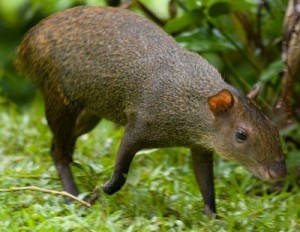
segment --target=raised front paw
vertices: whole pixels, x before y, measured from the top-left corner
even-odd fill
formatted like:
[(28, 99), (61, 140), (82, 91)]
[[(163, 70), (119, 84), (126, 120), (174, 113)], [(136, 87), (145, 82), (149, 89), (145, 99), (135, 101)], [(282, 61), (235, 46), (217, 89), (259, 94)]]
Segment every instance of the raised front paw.
[(111, 180), (107, 182), (102, 186), (103, 191), (108, 194), (111, 195), (118, 191), (119, 190), (120, 190), (123, 185), (123, 184), (118, 183)]

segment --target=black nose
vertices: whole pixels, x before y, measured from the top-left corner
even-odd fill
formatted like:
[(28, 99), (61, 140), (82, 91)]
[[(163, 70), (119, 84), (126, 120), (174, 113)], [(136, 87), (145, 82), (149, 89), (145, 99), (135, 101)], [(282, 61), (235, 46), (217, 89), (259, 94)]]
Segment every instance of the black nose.
[(287, 170), (286, 165), (284, 160), (279, 160), (281, 161), (275, 161), (271, 162), (268, 166), (270, 168), (268, 168), (270, 176), (273, 179), (280, 179), (284, 178), (287, 174)]

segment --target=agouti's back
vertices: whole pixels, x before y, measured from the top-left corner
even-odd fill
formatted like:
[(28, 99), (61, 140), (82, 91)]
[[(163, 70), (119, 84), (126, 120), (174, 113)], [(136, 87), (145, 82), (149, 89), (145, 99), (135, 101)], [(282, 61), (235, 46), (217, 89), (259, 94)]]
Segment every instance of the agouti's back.
[(206, 101), (207, 96), (215, 94), (222, 89), (224, 83), (215, 69), (199, 56), (184, 50), (176, 44), (173, 38), (169, 36), (157, 26), (145, 19), (122, 9), (103, 7), (80, 7), (68, 10), (61, 14), (55, 14), (43, 21), (26, 35), (20, 47), (20, 62), (26, 74), (41, 84), (47, 79), (51, 79), (51, 83), (59, 88), (66, 101), (79, 101), (85, 106), (94, 110), (109, 119), (124, 125), (127, 121), (124, 111), (131, 107), (141, 107), (141, 99), (150, 100), (148, 94), (155, 92), (157, 98), (167, 98), (168, 105), (175, 101), (169, 98), (195, 90), (199, 94), (204, 96)]
[(215, 213), (212, 162), (212, 152), (216, 151), (225, 158), (238, 161), (254, 174), (264, 179), (278, 179), (286, 176), (286, 168), (277, 130), (273, 123), (267, 118), (255, 104), (253, 93), (248, 96), (243, 95), (233, 87), (223, 81), (218, 72), (201, 57), (182, 48), (160, 28), (144, 18), (122, 9), (103, 7), (86, 7), (82, 6), (67, 10), (53, 15), (44, 20), (28, 32), (19, 46), (16, 63), (20, 70), (36, 82), (42, 91), (45, 100), (46, 116), (53, 135), (51, 154), (65, 190), (75, 195), (79, 193), (68, 165), (72, 162), (72, 155), (77, 138), (93, 129), (102, 117), (126, 126), (118, 153), (113, 176), (103, 187), (106, 193), (111, 194), (119, 190), (125, 182), (130, 164), (136, 152), (145, 148), (183, 146), (191, 148), (195, 174), (205, 203), (205, 212), (210, 215)]

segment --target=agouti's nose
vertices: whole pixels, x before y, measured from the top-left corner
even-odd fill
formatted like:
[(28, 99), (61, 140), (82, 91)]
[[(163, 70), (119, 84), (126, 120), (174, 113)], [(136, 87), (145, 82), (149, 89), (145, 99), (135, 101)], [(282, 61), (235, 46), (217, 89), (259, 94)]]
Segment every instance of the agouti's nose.
[(271, 162), (268, 166), (270, 167), (268, 168), (269, 174), (271, 179), (276, 180), (284, 178), (287, 174), (287, 170), (286, 165), (284, 160), (278, 160), (280, 161), (275, 161)]

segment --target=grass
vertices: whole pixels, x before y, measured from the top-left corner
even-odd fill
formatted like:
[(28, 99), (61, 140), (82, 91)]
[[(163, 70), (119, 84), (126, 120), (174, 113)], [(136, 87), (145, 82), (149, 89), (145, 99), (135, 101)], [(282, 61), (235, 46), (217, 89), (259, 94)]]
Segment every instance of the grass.
[[(0, 192), (0, 227), (7, 231), (139, 231), (300, 231), (300, 193), (296, 173), (300, 152), (294, 149), (289, 156), (290, 176), (285, 180), (282, 191), (270, 194), (269, 190), (274, 184), (265, 183), (252, 176), (237, 164), (215, 158), (215, 175), (217, 206), (221, 220), (207, 218), (202, 212), (203, 202), (194, 178), (191, 166), (191, 160), (188, 149), (177, 148), (143, 151), (136, 156), (130, 170), (127, 183), (122, 190), (112, 196), (102, 193), (100, 198), (93, 207), (87, 208), (76, 203), (69, 205), (65, 204), (62, 197), (34, 191), (12, 192)], [(59, 181), (49, 153), (49, 145), (51, 137), (39, 101), (32, 106), (20, 113), (16, 107), (0, 108), (0, 189), (35, 185), (42, 188), (57, 190), (63, 190)], [(84, 196), (109, 179), (113, 169), (115, 155), (124, 129), (118, 127), (107, 121), (102, 121), (98, 127), (88, 135), (84, 135), (78, 142), (74, 157), (75, 163), (72, 168), (77, 182)]]

